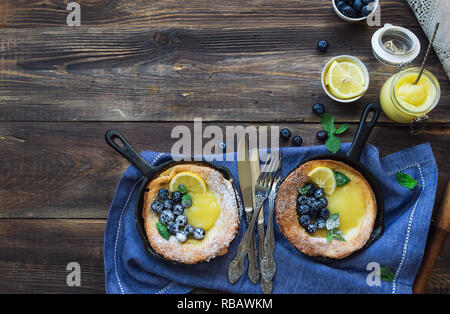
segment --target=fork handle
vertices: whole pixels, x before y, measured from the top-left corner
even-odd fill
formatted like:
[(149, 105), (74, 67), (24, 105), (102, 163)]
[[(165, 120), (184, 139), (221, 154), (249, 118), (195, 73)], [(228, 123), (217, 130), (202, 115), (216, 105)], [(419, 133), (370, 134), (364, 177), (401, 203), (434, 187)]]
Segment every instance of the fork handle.
[[(260, 271), (257, 254), (256, 240), (253, 231), (251, 234), (250, 245), (248, 255), (248, 260), (249, 264), (248, 273), (249, 278), (252, 283), (255, 284), (258, 282), (260, 275)], [(247, 220), (245, 221), (250, 222), (251, 220), (251, 212), (246, 212), (247, 217), (246, 215)]]
[(234, 259), (230, 263), (228, 267), (228, 278), (230, 283), (234, 285), (242, 275), (244, 271), (244, 259), (247, 254), (249, 250), (250, 246), (251, 235), (253, 234), (254, 226), (260, 210), (266, 198), (262, 196), (258, 197), (257, 195), (257, 205), (250, 222), (247, 227), (247, 229), (238, 247), (236, 255)]
[(271, 282), (275, 273), (276, 269), (276, 264), (274, 258), (275, 241), (274, 234), (273, 224), (274, 204), (274, 199), (270, 198), (269, 201), (269, 213), (267, 229), (266, 234), (264, 240), (264, 256), (261, 261), (261, 275), (265, 282)]

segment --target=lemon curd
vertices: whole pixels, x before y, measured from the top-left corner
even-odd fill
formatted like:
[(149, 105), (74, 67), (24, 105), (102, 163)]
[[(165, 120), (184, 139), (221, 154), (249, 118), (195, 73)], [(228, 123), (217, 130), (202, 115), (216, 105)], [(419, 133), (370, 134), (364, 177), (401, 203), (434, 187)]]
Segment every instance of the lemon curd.
[(410, 68), (394, 75), (385, 82), (380, 94), (380, 103), (385, 114), (394, 121), (401, 123), (409, 123), (417, 118), (424, 117), (437, 105), (440, 97), (440, 87), (436, 78), (429, 71), (424, 70), (423, 74), (417, 84), (413, 84), (418, 76), (420, 68)]
[(220, 213), (220, 208), (217, 202), (216, 198), (211, 192), (207, 191), (206, 193), (190, 193), (192, 202), (191, 206), (185, 210), (185, 214), (188, 220), (189, 224), (193, 225), (194, 227), (198, 227), (202, 228), (206, 231), (212, 228)]
[[(327, 195), (329, 214), (339, 213), (340, 224), (339, 228), (342, 232), (345, 238), (350, 238), (357, 233), (359, 229), (364, 216), (366, 212), (366, 200), (363, 191), (358, 183), (358, 179), (352, 174), (341, 169), (336, 169), (345, 174), (350, 180), (350, 182), (340, 187), (337, 186), (331, 195)], [(328, 231), (325, 229), (314, 232), (313, 236), (323, 237), (327, 237)]]

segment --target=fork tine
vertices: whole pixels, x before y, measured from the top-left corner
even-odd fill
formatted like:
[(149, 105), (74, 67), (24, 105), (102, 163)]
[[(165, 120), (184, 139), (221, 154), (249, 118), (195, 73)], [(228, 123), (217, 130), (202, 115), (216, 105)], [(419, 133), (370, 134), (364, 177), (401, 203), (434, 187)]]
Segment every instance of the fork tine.
[(265, 176), (270, 165), (271, 159), (271, 155), (268, 155), (268, 156), (263, 167), (262, 168), (261, 172), (257, 180), (257, 183), (260, 184), (265, 178)]
[(268, 187), (272, 185), (274, 180), (275, 175), (277, 171), (278, 164), (278, 160), (277, 156), (273, 154), (271, 160), (271, 164), (270, 162), (269, 168), (267, 172), (267, 176), (264, 181), (263, 184), (263, 186)]

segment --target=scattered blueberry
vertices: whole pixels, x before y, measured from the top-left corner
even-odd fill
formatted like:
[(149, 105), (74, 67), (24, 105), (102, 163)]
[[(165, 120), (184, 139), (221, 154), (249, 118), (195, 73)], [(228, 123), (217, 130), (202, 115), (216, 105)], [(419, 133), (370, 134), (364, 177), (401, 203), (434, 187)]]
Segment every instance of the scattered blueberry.
[(187, 235), (188, 234), (192, 234), (194, 231), (194, 227), (192, 225), (188, 224), (184, 227), (184, 230)]
[(199, 240), (203, 239), (205, 235), (205, 231), (202, 228), (198, 227), (196, 229), (195, 227), (193, 234), (195, 239)]
[(169, 210), (166, 210), (162, 211), (159, 218), (160, 222), (166, 225), (170, 223), (170, 222), (174, 220), (174, 214)]
[(285, 128), (283, 128), (280, 132), (280, 134), (281, 138), (286, 139), (288, 139), (291, 135), (291, 133), (289, 129)]
[(187, 240), (187, 235), (185, 231), (180, 230), (176, 232), (176, 237), (178, 241), (183, 243), (184, 242)]
[(170, 234), (175, 235), (179, 229), (177, 228), (180, 227), (176, 224), (177, 223), (172, 221), (168, 224), (167, 229), (168, 230)]
[(174, 203), (172, 199), (166, 199), (165, 201), (164, 199), (163, 205), (165, 210), (172, 210), (172, 209), (174, 205)]
[(326, 52), (328, 48), (328, 42), (325, 40), (319, 40), (318, 44), (317, 45), (318, 49), (322, 52)]
[(311, 220), (311, 217), (308, 215), (301, 215), (298, 220), (300, 225), (304, 227), (306, 227), (310, 224)]
[(321, 218), (325, 219), (329, 219), (328, 218), (330, 215), (330, 213), (328, 209), (326, 208), (322, 208), (320, 214)]
[(175, 222), (178, 226), (183, 226), (187, 224), (187, 219), (185, 215), (180, 215), (176, 217)]
[(354, 0), (352, 6), (354, 10), (355, 8), (355, 11), (360, 12), (363, 6), (362, 1), (360, 0)]
[(177, 191), (176, 191), (172, 193), (172, 199), (174, 203), (180, 203), (182, 199), (182, 193)]
[(366, 5), (367, 6), (363, 6), (363, 8), (361, 10), (361, 15), (363, 16), (367, 16), (371, 13), (373, 9), (370, 6)]
[(307, 201), (308, 197), (305, 195), (300, 195), (297, 199), (298, 204), (301, 205), (305, 203)]
[(321, 188), (317, 188), (314, 193), (314, 197), (317, 199), (321, 199), (319, 198), (323, 197), (324, 193), (322, 189)]
[(219, 149), (223, 151), (225, 151), (226, 147), (226, 144), (223, 142), (222, 142), (218, 144)]
[(292, 143), (296, 146), (301, 146), (303, 142), (303, 139), (299, 136), (294, 136), (292, 139)]
[(306, 231), (309, 233), (313, 233), (317, 231), (317, 225), (315, 223), (311, 223), (306, 227)]
[(314, 114), (319, 115), (324, 114), (325, 110), (325, 109), (324, 105), (320, 103), (317, 103), (313, 105), (312, 110)]
[(324, 229), (326, 227), (326, 223), (324, 219), (322, 218), (320, 218), (316, 220), (316, 224), (318, 229)]
[(346, 5), (342, 7), (341, 12), (344, 15), (350, 18), (355, 18), (357, 17), (357, 13), (350, 5)]
[(162, 200), (166, 200), (169, 196), (169, 191), (165, 188), (163, 188), (159, 190), (157, 196), (158, 194), (158, 198)]
[(309, 213), (310, 209), (311, 208), (307, 205), (304, 204), (299, 206), (298, 205), (297, 210), (300, 215), (307, 214)]
[(163, 203), (161, 201), (157, 200), (156, 200), (152, 203), (151, 208), (154, 212), (158, 213), (162, 212), (163, 208)]
[(320, 141), (321, 142), (325, 142), (327, 140), (328, 136), (327, 132), (323, 131), (325, 130), (321, 130), (316, 133), (316, 139)]
[(184, 210), (184, 207), (180, 204), (175, 204), (172, 210), (172, 211), (175, 215), (179, 215), (183, 214)]

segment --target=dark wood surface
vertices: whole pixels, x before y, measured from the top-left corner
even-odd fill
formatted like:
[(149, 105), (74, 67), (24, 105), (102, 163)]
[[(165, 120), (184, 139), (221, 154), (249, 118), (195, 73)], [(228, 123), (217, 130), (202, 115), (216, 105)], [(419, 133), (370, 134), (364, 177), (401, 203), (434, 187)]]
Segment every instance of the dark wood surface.
[[(140, 150), (169, 151), (175, 140), (170, 137), (172, 128), (180, 124), (192, 127), (193, 117), (200, 117), (208, 122), (203, 125), (280, 125), (303, 137), (305, 146), (318, 144), (314, 137), (320, 126), (311, 111), (312, 103), (323, 102), (339, 123), (351, 123), (350, 131), (342, 136), (344, 141), (351, 141), (363, 106), (370, 101), (377, 101), (381, 85), (395, 70), (377, 63), (370, 50), (370, 36), (377, 30), (364, 24), (354, 25), (341, 21), (334, 13), (328, 0), (288, 1), (155, 1), (79, 1), (82, 9), (81, 28), (71, 28), (66, 25), (66, 0), (33, 0), (27, 1), (1, 0), (0, 8), (0, 293), (40, 292), (47, 293), (65, 292), (104, 293), (103, 252), (103, 235), (108, 209), (118, 180), (129, 164), (103, 142), (104, 132), (110, 128), (117, 128)], [(438, 200), (450, 175), (449, 145), (450, 135), (450, 85), (436, 56), (433, 52), (427, 67), (439, 78), (442, 91), (441, 104), (432, 112), (428, 130), (419, 136), (409, 136), (407, 127), (391, 123), (384, 114), (369, 141), (381, 150), (383, 156), (413, 145), (428, 142), (432, 145), (439, 170)], [(355, 104), (342, 105), (327, 99), (320, 86), (320, 73), (325, 61), (338, 54), (353, 54), (365, 62), (371, 74), (371, 86), (367, 94)], [(416, 33), (424, 47), (428, 43), (412, 12), (404, 0), (382, 1), (382, 23), (391, 23), (407, 27)], [(446, 239), (427, 287), (429, 293), (450, 293), (450, 240)], [(66, 286), (66, 264), (72, 261), (78, 261), (82, 268), (82, 287), (76, 288)], [(328, 39), (331, 48), (325, 55), (315, 49), (318, 39)]]

